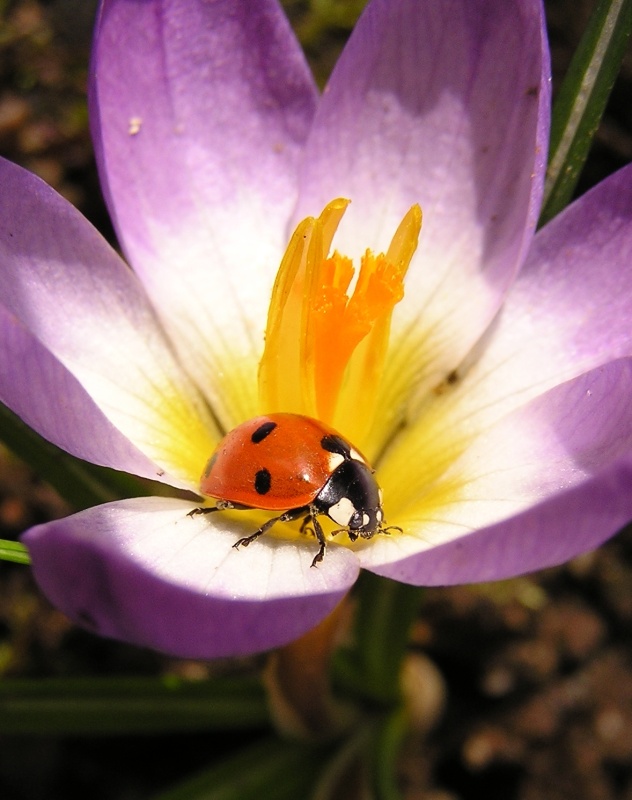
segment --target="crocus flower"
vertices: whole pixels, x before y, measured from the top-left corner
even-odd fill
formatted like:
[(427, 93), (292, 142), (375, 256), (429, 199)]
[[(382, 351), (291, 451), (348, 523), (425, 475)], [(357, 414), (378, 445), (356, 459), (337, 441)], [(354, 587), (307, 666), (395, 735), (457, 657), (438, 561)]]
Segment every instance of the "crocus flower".
[[(373, 0), (358, 23), (321, 97), (277, 0), (103, 0), (98, 19), (91, 72), (91, 121), (103, 189), (129, 267), (72, 207), (39, 180), (8, 162), (0, 166), (1, 399), (45, 437), (81, 458), (196, 492), (204, 465), (224, 432), (261, 412), (292, 411), (323, 416), (364, 452), (376, 468), (389, 523), (403, 530), (352, 543), (339, 534), (314, 568), (315, 540), (288, 524), (243, 549), (231, 546), (259, 526), (264, 515), (245, 511), (188, 517), (201, 499), (139, 498), (99, 506), (26, 532), (35, 577), (48, 598), (73, 619), (99, 633), (184, 656), (211, 657), (265, 650), (295, 638), (331, 611), (364, 568), (410, 584), (447, 584), (498, 579), (561, 562), (601, 543), (632, 517), (632, 368), (632, 168), (614, 174), (534, 236), (545, 170), (550, 100), (548, 55), (540, 0)], [(373, 297), (358, 283), (355, 306), (368, 312), (367, 329), (339, 362), (349, 332), (343, 307), (317, 324), (318, 366), (305, 366), (301, 308), (309, 312), (323, 286), (310, 289), (309, 265), (325, 258), (333, 235), (333, 263), (345, 271), (364, 254), (378, 278)], [(325, 286), (344, 307), (345, 287), (334, 278)], [(416, 251), (417, 203), (423, 209), (423, 229)], [(274, 315), (288, 314), (276, 345)]]

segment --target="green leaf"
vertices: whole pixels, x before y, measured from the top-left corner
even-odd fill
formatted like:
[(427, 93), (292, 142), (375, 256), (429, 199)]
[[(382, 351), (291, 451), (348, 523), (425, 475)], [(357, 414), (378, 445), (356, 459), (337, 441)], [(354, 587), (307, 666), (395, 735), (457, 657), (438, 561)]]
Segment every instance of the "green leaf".
[(68, 501), (74, 509), (79, 510), (112, 500), (150, 494), (148, 486), (135, 477), (113, 470), (95, 466), (74, 457), (47, 441), (29, 427), (4, 405), (0, 404), (0, 438), (12, 452), (25, 462), (44, 479), (54, 487), (64, 499)]
[(22, 564), (30, 564), (30, 557), (27, 549), (23, 544), (9, 540), (0, 539), (0, 560), (9, 561)]
[(169, 791), (160, 794), (153, 800), (260, 800), (267, 797), (276, 800), (308, 800), (311, 796), (319, 774), (330, 754), (330, 748), (283, 741), (273, 736), (246, 748), (237, 754), (227, 757), (220, 763)]
[(358, 593), (358, 602), (352, 648), (339, 652), (334, 663), (334, 681), (347, 691), (352, 691), (381, 704), (391, 704), (399, 700), (401, 665), (407, 650), (411, 625), (416, 618), (423, 593), (423, 589), (387, 579), (365, 571), (361, 575), (357, 585)]
[(208, 730), (248, 729), (268, 727), (269, 723), (265, 693), (257, 678), (226, 678), (207, 681), (186, 681), (173, 677), (161, 678), (61, 679), (11, 679), (0, 681), (0, 734), (108, 735)]
[(374, 739), (373, 757), (371, 758), (373, 793), (375, 800), (401, 800), (402, 796), (398, 784), (397, 776), (400, 753), (408, 731), (408, 719), (404, 708), (400, 707), (385, 718)]
[(351, 30), (357, 21), (368, 0), (311, 0), (310, 4), (312, 13), (319, 19), (323, 27), (340, 27)]
[(544, 224), (562, 210), (570, 201), (620, 67), (632, 27), (632, 0), (599, 0), (591, 16), (589, 23), (571, 63), (553, 108), (549, 162), (540, 225)]

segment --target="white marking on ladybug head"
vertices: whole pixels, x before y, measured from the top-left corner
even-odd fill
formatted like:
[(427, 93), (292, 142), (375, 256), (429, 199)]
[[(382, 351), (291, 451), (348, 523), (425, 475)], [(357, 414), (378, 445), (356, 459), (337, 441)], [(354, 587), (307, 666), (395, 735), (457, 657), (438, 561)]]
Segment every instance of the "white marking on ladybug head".
[(366, 528), (369, 524), (370, 522), (370, 518), (368, 514), (364, 513), (363, 514), (362, 520), (363, 522), (363, 528)]
[(383, 519), (383, 513), (381, 508), (378, 508), (376, 512), (376, 519), (378, 523), (382, 523)]
[(331, 474), (345, 461), (344, 455), (338, 453), (330, 452), (328, 455), (328, 467)]
[(363, 464), (367, 463), (360, 453), (358, 451), (351, 447), (350, 450), (350, 458)]
[(339, 525), (344, 526), (348, 526), (352, 517), (356, 510), (353, 504), (349, 498), (343, 497), (335, 504), (328, 509), (327, 513), (330, 518)]

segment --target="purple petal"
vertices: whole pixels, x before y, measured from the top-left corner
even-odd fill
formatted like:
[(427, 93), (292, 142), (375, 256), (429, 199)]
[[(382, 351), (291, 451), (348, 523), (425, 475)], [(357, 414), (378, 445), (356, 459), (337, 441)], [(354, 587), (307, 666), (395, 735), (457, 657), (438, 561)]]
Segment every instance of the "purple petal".
[[(272, 0), (217, 0), (211, 3), (200, 0), (105, 0), (99, 20), (93, 58), (92, 119), (100, 171), (113, 218), (126, 254), (143, 280), (177, 345), (183, 362), (208, 394), (227, 428), (254, 413), (257, 363), (261, 350), (271, 285), (287, 242), (287, 222), (297, 198), (296, 165), (313, 116), (317, 94), (302, 53), (278, 4)], [(224, 381), (241, 382), (240, 392), (227, 392)]]
[(35, 578), (49, 599), (75, 621), (101, 634), (184, 657), (207, 658), (253, 653), (287, 643), (315, 625), (335, 607), (357, 578), (359, 566), (355, 555), (344, 547), (331, 546), (324, 561), (315, 569), (310, 566), (317, 547), (266, 536), (246, 548), (232, 548), (238, 538), (252, 532), (253, 520), (233, 523), (222, 513), (206, 517), (186, 517), (192, 506), (182, 501), (158, 498), (141, 498), (95, 507), (71, 517), (31, 529), (23, 536), (32, 559)]
[(444, 495), (444, 503), (420, 497), (415, 507), (403, 510), (395, 521), (413, 535), (393, 537), (392, 545), (385, 537), (377, 541), (377, 547), (358, 554), (364, 567), (405, 582), (432, 585), (462, 583), (504, 578), (560, 563), (601, 544), (632, 518), (632, 363), (632, 359), (624, 359), (602, 367), (554, 389), (508, 417), (478, 439), (441, 479), (452, 491)]
[[(423, 414), (390, 449), (380, 466), (380, 481), (394, 487), (394, 508), (407, 503), (430, 483), (465, 446), (511, 412), (554, 387), (618, 358), (632, 356), (632, 272), (629, 267), (632, 262), (632, 165), (609, 177), (552, 221), (536, 237), (531, 252), (500, 313), (466, 366), (457, 373), (457, 382), (427, 396)], [(410, 465), (414, 452), (427, 454), (412, 470)], [(406, 489), (397, 478), (402, 471), (406, 476)], [(428, 475), (428, 464), (436, 465), (435, 474)]]
[(576, 556), (596, 548), (613, 535), (632, 519), (632, 463), (628, 460), (616, 464), (593, 479), (509, 519), (436, 547), (426, 552), (383, 567), (370, 567), (372, 572), (417, 585), (437, 586), (500, 580), (564, 563)]
[[(4, 321), (11, 319), (15, 337), (7, 340), (3, 362), (10, 365), (7, 380), (14, 380), (24, 346), (31, 350), (29, 358), (40, 359), (54, 390), (56, 381), (67, 382), (59, 365), (70, 372), (107, 418), (137, 448), (188, 487), (196, 486), (203, 466), (218, 439), (216, 429), (200, 398), (177, 362), (137, 278), (76, 209), (35, 176), (6, 161), (0, 160), (0, 263), (0, 303), (5, 308)], [(58, 412), (62, 426), (77, 426), (74, 448), (81, 436), (92, 437), (99, 432), (89, 427), (95, 416), (75, 418), (70, 407), (64, 408), (63, 396), (32, 392), (19, 403), (26, 414), (42, 419)], [(89, 447), (109, 451), (108, 441), (95, 440)], [(16, 393), (16, 386), (5, 389), (7, 395)], [(129, 462), (111, 465), (128, 469)], [(37, 409), (42, 403), (50, 407), (48, 411)], [(107, 426), (100, 426), (100, 433), (107, 435)]]
[(374, 0), (360, 19), (323, 96), (306, 149), (297, 217), (317, 212), (327, 200), (340, 194), (353, 200), (335, 243), (340, 250), (358, 255), (367, 247), (384, 251), (403, 214), (414, 202), (420, 202), (424, 216), (420, 245), (407, 276), (407, 293), (394, 318), (390, 366), (384, 382), (390, 398), (404, 392), (416, 382), (436, 383), (458, 364), (486, 326), (519, 267), (536, 221), (542, 191), (548, 139), (549, 91), (548, 57), (541, 3), (537, 0), (457, 0), (439, 3), (434, 0)]
[(471, 426), (475, 417), (477, 427), (492, 421), (552, 387), (617, 358), (632, 356), (632, 211), (632, 169), (631, 165), (609, 177), (548, 224), (536, 237), (524, 268), (508, 297), (499, 319), (490, 331), (480, 359), (463, 379), (460, 402)]
[(488, 349), (481, 360), (481, 369), (497, 371), (496, 378), (512, 392), (518, 391), (526, 383), (544, 385), (569, 379), (613, 359), (632, 355), (632, 269), (632, 164), (609, 177), (579, 199), (553, 220), (536, 236), (526, 264), (508, 298)]
[(134, 447), (132, 443), (115, 428), (79, 383), (60, 362), (0, 306), (0, 401), (12, 410), (31, 427), (47, 439), (72, 454), (88, 461), (157, 480), (170, 481), (160, 468)]

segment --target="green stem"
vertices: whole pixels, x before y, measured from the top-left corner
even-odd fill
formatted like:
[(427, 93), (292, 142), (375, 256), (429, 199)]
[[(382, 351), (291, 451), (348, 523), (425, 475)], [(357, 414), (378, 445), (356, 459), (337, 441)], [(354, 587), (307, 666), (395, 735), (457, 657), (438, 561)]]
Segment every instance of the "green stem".
[(263, 728), (269, 726), (266, 697), (260, 682), (253, 678), (220, 678), (210, 681), (186, 681), (173, 677), (161, 678), (63, 679), (8, 679), (0, 682), (0, 734), (112, 735), (185, 731)]
[(563, 209), (570, 200), (601, 118), (625, 53), (628, 39), (632, 30), (632, 0), (599, 0), (592, 14), (585, 32), (572, 60), (553, 108), (549, 162), (540, 225), (544, 224)]
[(134, 496), (145, 495), (150, 493), (145, 484), (136, 478), (127, 474), (89, 464), (74, 457), (47, 441), (29, 427), (4, 405), (0, 404), (0, 438), (12, 452), (26, 463), (54, 487), (63, 498), (69, 502), (74, 509), (79, 510), (117, 499)]
[(348, 691), (353, 691), (380, 704), (392, 705), (400, 698), (400, 675), (402, 662), (407, 650), (411, 625), (417, 615), (423, 592), (420, 588), (396, 582), (364, 571), (358, 583), (358, 597), (353, 648), (339, 653), (334, 665), (334, 680)]
[(372, 760), (372, 772), (374, 796), (376, 800), (401, 800), (402, 796), (398, 787), (397, 770), (401, 749), (408, 731), (408, 719), (404, 707), (399, 707), (394, 712), (387, 716), (378, 730), (374, 745), (374, 754)]
[(30, 557), (25, 546), (20, 543), (9, 540), (0, 539), (0, 560), (10, 561), (16, 563), (30, 565)]

